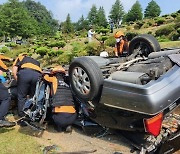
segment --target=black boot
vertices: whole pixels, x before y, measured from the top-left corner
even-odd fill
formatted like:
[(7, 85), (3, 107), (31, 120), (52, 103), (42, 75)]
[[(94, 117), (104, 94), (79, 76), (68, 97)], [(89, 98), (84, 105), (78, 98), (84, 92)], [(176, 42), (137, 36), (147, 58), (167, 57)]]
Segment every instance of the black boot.
[(0, 120), (0, 127), (12, 127), (16, 125), (16, 123), (14, 122), (10, 122), (6, 120)]

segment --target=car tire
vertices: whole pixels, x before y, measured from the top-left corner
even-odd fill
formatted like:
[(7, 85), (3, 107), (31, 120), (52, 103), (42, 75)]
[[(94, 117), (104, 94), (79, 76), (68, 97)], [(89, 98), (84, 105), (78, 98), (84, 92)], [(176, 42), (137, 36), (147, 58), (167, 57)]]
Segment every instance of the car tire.
[(96, 62), (95, 62), (91, 59), (87, 57), (78, 57), (80, 58), (75, 58), (71, 63), (69, 69), (69, 77), (70, 85), (73, 95), (85, 101), (90, 101), (99, 99), (102, 90), (103, 80), (103, 76), (101, 71)]
[(149, 34), (143, 34), (139, 35), (133, 38), (130, 43), (129, 46), (129, 54), (133, 54), (139, 47), (141, 55), (146, 56), (144, 57), (148, 57), (148, 55), (152, 52), (157, 52), (161, 50), (160, 46), (158, 42), (155, 38), (155, 37)]

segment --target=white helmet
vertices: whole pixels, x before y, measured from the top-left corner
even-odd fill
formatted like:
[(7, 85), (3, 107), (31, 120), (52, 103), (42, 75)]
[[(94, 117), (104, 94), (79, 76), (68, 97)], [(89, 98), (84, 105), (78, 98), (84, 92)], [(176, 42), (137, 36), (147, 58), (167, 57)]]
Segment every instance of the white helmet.
[(100, 57), (108, 57), (108, 55), (109, 57), (108, 52), (104, 51), (100, 53)]

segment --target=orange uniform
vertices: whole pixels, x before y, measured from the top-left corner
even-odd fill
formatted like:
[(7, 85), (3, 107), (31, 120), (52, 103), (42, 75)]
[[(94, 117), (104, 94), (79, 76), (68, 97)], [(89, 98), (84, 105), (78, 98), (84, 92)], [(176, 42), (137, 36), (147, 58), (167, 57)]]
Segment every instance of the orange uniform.
[(115, 56), (122, 55), (123, 53), (123, 51), (128, 51), (128, 47), (129, 45), (127, 40), (125, 39), (124, 38), (124, 33), (123, 33), (120, 31), (119, 31), (115, 33), (114, 37), (116, 38), (116, 42), (114, 50), (115, 54)]

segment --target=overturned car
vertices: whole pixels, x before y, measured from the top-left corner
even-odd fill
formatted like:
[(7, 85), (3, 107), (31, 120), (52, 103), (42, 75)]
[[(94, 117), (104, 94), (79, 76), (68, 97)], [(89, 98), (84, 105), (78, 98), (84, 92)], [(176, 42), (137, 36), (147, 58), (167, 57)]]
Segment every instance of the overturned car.
[(133, 143), (133, 145), (143, 153), (171, 153), (180, 149), (179, 143), (180, 141), (180, 116), (179, 112), (180, 96), (180, 49), (165, 49), (161, 50), (159, 44), (155, 38), (150, 35), (144, 34), (146, 35), (139, 35), (132, 40), (129, 46), (129, 54), (130, 55), (118, 58), (105, 58), (98, 56), (88, 56), (75, 58), (71, 63), (69, 69), (69, 79), (72, 92), (74, 96), (80, 103), (80, 107), (82, 108), (82, 104), (86, 104), (87, 111), (82, 111), (88, 118), (104, 127), (115, 129), (122, 130)]

